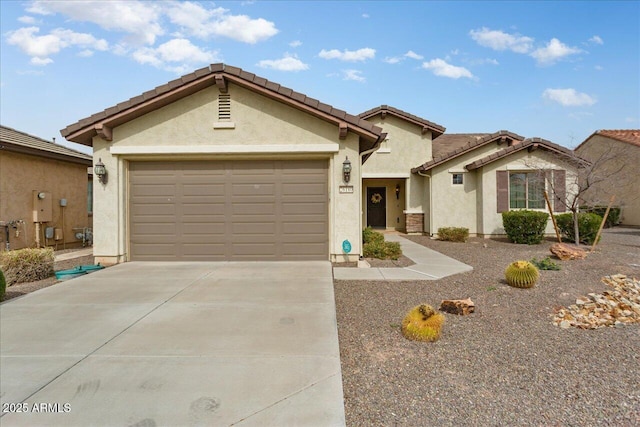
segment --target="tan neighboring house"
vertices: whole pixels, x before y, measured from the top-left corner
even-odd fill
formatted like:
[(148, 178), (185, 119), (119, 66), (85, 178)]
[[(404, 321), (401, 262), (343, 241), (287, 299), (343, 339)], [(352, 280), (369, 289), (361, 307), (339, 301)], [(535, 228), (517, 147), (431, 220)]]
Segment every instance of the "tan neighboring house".
[(93, 162), (91, 156), (5, 126), (0, 126), (0, 250), (50, 246), (60, 249), (83, 246), (83, 239), (92, 225), (91, 198), (92, 176), (87, 172)]
[(616, 196), (615, 206), (621, 206), (621, 224), (628, 225), (640, 226), (640, 129), (631, 129), (627, 130), (598, 130), (591, 135), (575, 149), (578, 154), (594, 163), (594, 174), (597, 179), (607, 177), (588, 191), (586, 196), (590, 204), (607, 205), (612, 195)]
[[(473, 235), (503, 234), (500, 212), (510, 209), (544, 209), (539, 200), (545, 182), (570, 191), (570, 178), (574, 176), (574, 167), (566, 161), (574, 153), (541, 138), (527, 139), (506, 131), (489, 134), (457, 136), (449, 140), (444, 127), (398, 109), (384, 105), (354, 116), (236, 67), (215, 63), (65, 127), (60, 133), (69, 140), (93, 147), (94, 161), (105, 164), (108, 180), (94, 187), (94, 253), (96, 260), (105, 264), (136, 260), (313, 260), (352, 261), (362, 254), (361, 231), (367, 225), (416, 233), (436, 234), (439, 227), (451, 226), (468, 227)], [(545, 171), (542, 185), (537, 178), (538, 168)], [(556, 211), (564, 210), (564, 203), (557, 202)]]

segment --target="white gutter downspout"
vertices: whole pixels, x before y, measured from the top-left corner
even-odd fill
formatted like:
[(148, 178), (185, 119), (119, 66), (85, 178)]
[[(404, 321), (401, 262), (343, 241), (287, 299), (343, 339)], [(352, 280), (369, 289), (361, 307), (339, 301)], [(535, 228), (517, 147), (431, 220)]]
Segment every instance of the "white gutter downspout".
[(431, 175), (427, 175), (425, 174), (421, 171), (417, 171), (418, 175), (424, 177), (429, 178), (429, 230), (428, 232), (429, 236), (432, 236), (431, 230), (433, 226), (433, 209), (432, 198), (433, 200), (432, 191), (432, 179)]

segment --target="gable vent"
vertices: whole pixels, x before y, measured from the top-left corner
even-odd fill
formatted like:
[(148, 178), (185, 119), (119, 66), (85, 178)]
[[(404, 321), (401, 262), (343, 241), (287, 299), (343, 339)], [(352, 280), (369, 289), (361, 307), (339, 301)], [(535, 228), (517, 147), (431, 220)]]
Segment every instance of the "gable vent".
[(218, 121), (231, 121), (231, 103), (229, 94), (219, 94), (218, 105)]

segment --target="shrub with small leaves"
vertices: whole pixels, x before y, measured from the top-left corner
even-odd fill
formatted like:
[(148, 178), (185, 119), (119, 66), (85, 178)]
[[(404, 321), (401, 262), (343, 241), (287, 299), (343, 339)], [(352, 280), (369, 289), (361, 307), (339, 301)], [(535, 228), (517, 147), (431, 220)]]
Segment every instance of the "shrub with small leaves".
[(445, 319), (444, 315), (435, 311), (430, 305), (424, 304), (415, 307), (407, 314), (403, 320), (401, 329), (402, 333), (407, 339), (419, 341), (436, 341), (440, 336), (441, 327), (444, 323)]
[[(580, 236), (580, 243), (589, 244), (593, 244), (601, 223), (602, 221), (602, 217), (593, 213), (586, 213), (580, 212), (578, 215), (578, 229)], [(575, 242), (575, 237), (573, 217), (573, 213), (567, 213), (563, 214), (555, 215), (556, 222), (561, 232), (568, 241)]]
[[(605, 223), (605, 228), (609, 228), (619, 224), (620, 220), (621, 208), (619, 207), (611, 207), (607, 216)], [(581, 212), (587, 212), (596, 214), (603, 218), (607, 209), (607, 206), (595, 206), (591, 207), (587, 206), (581, 206), (580, 209)]]
[(2, 270), (0, 270), (0, 300), (1, 302), (4, 298), (4, 297), (6, 290), (6, 282), (5, 277)]
[(52, 248), (36, 249), (32, 248), (7, 251), (0, 253), (0, 264), (5, 275), (6, 281), (8, 286), (18, 283), (28, 282), (40, 280), (50, 277), (54, 274), (54, 252)]
[(374, 241), (364, 244), (363, 249), (363, 256), (369, 258), (386, 259), (390, 259), (397, 260), (402, 254), (399, 242), (387, 242), (383, 240), (381, 241)]
[(538, 244), (542, 242), (544, 238), (544, 234), (549, 215), (544, 212), (525, 210), (513, 211), (503, 212), (502, 215), (503, 226), (507, 235), (512, 242), (523, 244)]
[(445, 241), (458, 242), (467, 242), (469, 235), (469, 229), (462, 227), (443, 227), (438, 229), (438, 236), (439, 240)]
[(531, 261), (532, 264), (536, 266), (539, 270), (552, 270), (556, 271), (561, 270), (561, 269), (560, 265), (551, 260), (551, 258), (547, 256), (547, 257), (540, 260), (538, 260), (534, 257)]
[(384, 236), (382, 233), (375, 231), (370, 227), (366, 227), (363, 231), (363, 243), (380, 242), (384, 241)]

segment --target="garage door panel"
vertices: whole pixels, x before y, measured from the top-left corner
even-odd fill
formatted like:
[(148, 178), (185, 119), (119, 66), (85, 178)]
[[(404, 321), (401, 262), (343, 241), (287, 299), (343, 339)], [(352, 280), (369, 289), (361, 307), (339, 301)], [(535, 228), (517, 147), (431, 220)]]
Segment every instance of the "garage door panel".
[(328, 160), (290, 161), (266, 160), (262, 161), (188, 161), (166, 162), (130, 162), (131, 227), (130, 238), (131, 260), (269, 260), (292, 259), (328, 259)]

